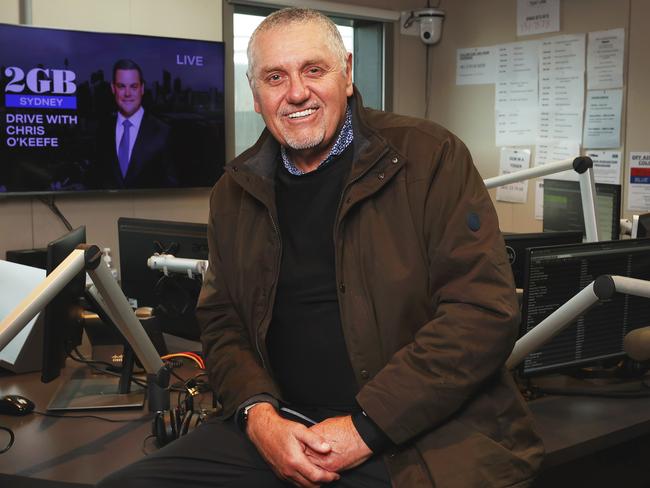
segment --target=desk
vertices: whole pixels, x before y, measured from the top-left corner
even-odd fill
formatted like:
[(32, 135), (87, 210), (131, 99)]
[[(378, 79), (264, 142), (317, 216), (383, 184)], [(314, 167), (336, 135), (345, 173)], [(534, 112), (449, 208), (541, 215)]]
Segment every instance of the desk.
[[(15, 435), (15, 443), (9, 451), (0, 455), (0, 487), (15, 488), (54, 488), (91, 486), (106, 475), (144, 456), (143, 446), (148, 453), (155, 449), (154, 439), (144, 440), (151, 432), (151, 415), (147, 410), (137, 409), (84, 411), (65, 413), (70, 416), (90, 414), (117, 420), (133, 420), (128, 422), (116, 423), (86, 418), (58, 418), (32, 414), (22, 417), (0, 415), (0, 425), (11, 428)], [(73, 364), (68, 360), (67, 366), (62, 372), (62, 377), (48, 384), (40, 383), (40, 373), (17, 375), (3, 373), (0, 377), (0, 394), (18, 394), (26, 396), (36, 403), (36, 411), (44, 411), (61, 381), (85, 367)], [(181, 373), (184, 378), (196, 374), (191, 366), (184, 366)], [(211, 401), (204, 398), (200, 407), (211, 408)], [(1, 444), (8, 438), (0, 431)], [(172, 404), (176, 403), (176, 394), (172, 394)], [(177, 381), (172, 377), (172, 384)]]
[[(54, 488), (90, 486), (109, 473), (144, 456), (142, 449), (143, 441), (150, 432), (150, 421), (146, 411), (139, 410), (99, 411), (97, 415), (114, 419), (138, 419), (127, 423), (109, 423), (101, 420), (54, 418), (32, 415), (21, 417), (0, 416), (0, 423), (14, 430), (16, 442), (10, 451), (0, 456), (0, 486), (15, 488)], [(548, 396), (528, 403), (547, 449), (544, 469), (549, 471), (581, 460), (588, 456), (639, 438), (650, 433), (650, 398), (624, 399)], [(35, 401), (37, 410), (44, 410), (58, 383), (42, 384), (38, 373), (16, 376), (0, 376), (0, 390), (2, 394), (13, 393), (22, 394)], [(567, 484), (545, 483), (538, 486), (572, 486)], [(151, 438), (146, 444), (148, 452), (154, 448)], [(64, 374), (70, 374), (74, 368), (67, 367)], [(608, 486), (587, 483), (582, 486)]]

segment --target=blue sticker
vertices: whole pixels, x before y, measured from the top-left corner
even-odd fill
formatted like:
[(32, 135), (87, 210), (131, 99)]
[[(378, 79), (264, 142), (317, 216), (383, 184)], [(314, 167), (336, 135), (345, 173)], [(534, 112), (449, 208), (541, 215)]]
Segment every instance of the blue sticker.
[(467, 216), (467, 224), (470, 229), (475, 232), (479, 230), (481, 226), (479, 215), (473, 212), (470, 212)]

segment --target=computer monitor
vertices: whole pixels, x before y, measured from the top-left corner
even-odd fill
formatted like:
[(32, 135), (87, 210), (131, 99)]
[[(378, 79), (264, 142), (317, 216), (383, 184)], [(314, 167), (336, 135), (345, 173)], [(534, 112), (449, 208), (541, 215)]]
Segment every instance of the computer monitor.
[[(82, 271), (70, 281), (44, 309), (43, 336), (43, 347), (41, 379), (46, 384), (57, 378), (65, 364), (68, 353), (81, 343), (83, 329), (82, 324), (82, 309), (81, 300), (84, 294), (85, 286), (85, 271)], [(51, 274), (54, 270), (77, 246), (86, 242), (86, 231), (85, 226), (81, 226), (47, 244), (46, 274)]]
[(650, 237), (650, 212), (645, 214), (640, 214), (638, 220), (638, 224), (636, 236), (638, 238), (643, 238)]
[[(82, 342), (83, 322), (83, 298), (85, 294), (85, 270), (68, 282), (60, 292), (48, 304), (44, 310), (43, 335), (43, 356), (41, 380), (46, 383), (58, 378), (68, 356)], [(144, 402), (144, 390), (140, 388), (131, 389), (129, 384), (121, 385), (119, 378), (100, 375), (90, 376), (86, 369), (75, 370), (73, 374), (63, 380), (48, 406), (48, 410), (69, 410), (126, 407), (141, 407)], [(47, 274), (52, 273), (77, 246), (86, 242), (85, 226), (81, 226), (58, 239), (49, 243), (47, 247)]]
[[(599, 276), (607, 274), (650, 280), (650, 239), (630, 239), (623, 240), (528, 249), (526, 259), (521, 329), (521, 335), (525, 334)], [(624, 356), (623, 340), (628, 331), (648, 325), (650, 315), (650, 299), (616, 293), (611, 300), (598, 304), (580, 316), (570, 325), (535, 352), (528, 355), (523, 362), (521, 372), (526, 375), (564, 371)]]
[(566, 244), (582, 243), (583, 237), (583, 233), (580, 231), (563, 231), (559, 232), (525, 233), (503, 233), (506, 250), (517, 288), (524, 288), (524, 272), (526, 253), (527, 248), (561, 245)]
[[(585, 233), (585, 227), (579, 182), (548, 179), (544, 179), (543, 215), (543, 232), (577, 230)], [(619, 239), (621, 210), (621, 185), (596, 183), (596, 215), (598, 223), (599, 240), (605, 241)]]
[(124, 293), (135, 307), (149, 306), (154, 308), (154, 312), (160, 320), (162, 331), (192, 340), (198, 340), (200, 332), (194, 313), (201, 285), (201, 277), (178, 274), (164, 275), (161, 271), (148, 268), (147, 261), (154, 253), (172, 253), (175, 257), (208, 260), (207, 224), (130, 218), (118, 218), (118, 231), (121, 286)]

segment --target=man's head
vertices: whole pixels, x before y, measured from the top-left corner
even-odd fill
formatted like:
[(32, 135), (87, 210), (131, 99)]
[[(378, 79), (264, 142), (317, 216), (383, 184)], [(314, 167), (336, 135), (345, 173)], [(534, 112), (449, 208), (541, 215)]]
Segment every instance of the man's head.
[(249, 69), (247, 73), (254, 98), (255, 110), (262, 115), (267, 127), (280, 144), (288, 148), (295, 164), (318, 164), (327, 155), (344, 120), (348, 97), (352, 95), (351, 55), (347, 53), (338, 30), (332, 21), (318, 12), (308, 9), (290, 8), (273, 13), (260, 24), (251, 37), (248, 48)]
[(144, 80), (142, 75), (142, 71), (138, 64), (129, 59), (121, 59), (116, 62), (113, 67), (113, 77), (111, 87), (116, 103), (121, 114), (127, 118), (134, 114), (141, 106), (144, 92)]

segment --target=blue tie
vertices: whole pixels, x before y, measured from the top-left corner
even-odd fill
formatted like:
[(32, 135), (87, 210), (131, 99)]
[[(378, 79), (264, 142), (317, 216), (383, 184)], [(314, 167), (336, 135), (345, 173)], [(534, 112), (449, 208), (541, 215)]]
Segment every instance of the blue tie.
[(120, 166), (121, 172), (123, 177), (125, 177), (128, 170), (129, 162), (129, 155), (130, 137), (129, 130), (132, 124), (127, 118), (123, 122), (124, 131), (118, 147), (118, 159)]

